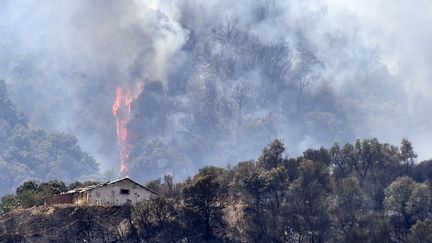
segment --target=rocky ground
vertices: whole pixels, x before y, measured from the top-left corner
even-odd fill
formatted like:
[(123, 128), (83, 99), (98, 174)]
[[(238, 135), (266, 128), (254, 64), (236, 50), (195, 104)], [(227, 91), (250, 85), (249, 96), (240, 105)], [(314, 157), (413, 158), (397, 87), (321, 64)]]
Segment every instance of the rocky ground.
[(56, 205), (58, 206), (40, 207), (35, 207), (28, 209), (19, 209), (0, 216), (0, 242), (121, 242), (131, 234), (130, 229), (130, 208), (126, 207), (110, 206), (86, 206), (64, 205)]

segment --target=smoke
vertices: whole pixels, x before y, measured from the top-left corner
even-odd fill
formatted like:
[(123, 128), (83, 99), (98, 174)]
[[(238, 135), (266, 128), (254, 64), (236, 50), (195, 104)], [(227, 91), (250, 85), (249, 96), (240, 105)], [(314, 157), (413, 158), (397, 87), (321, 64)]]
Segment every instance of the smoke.
[[(431, 3), (419, 0), (409, 2), (384, 0), (376, 1), (302, 1), (298, 0), (186, 1), (142, 0), (120, 1), (111, 0), (41, 1), (26, 0), (18, 1), (7, 0), (0, 2), (0, 77), (8, 81), (14, 101), (28, 116), (32, 125), (48, 130), (66, 132), (78, 136), (81, 146), (92, 154), (102, 166), (102, 170), (117, 170), (119, 158), (116, 149), (116, 130), (111, 108), (117, 85), (126, 84), (134, 90), (137, 98), (132, 108), (135, 115), (130, 126), (135, 133), (133, 155), (136, 161), (150, 160), (163, 169), (172, 160), (179, 160), (186, 174), (203, 163), (223, 164), (256, 157), (261, 147), (277, 136), (285, 141), (291, 153), (297, 154), (307, 147), (328, 146), (334, 141), (347, 142), (357, 137), (374, 137), (396, 144), (404, 137), (411, 139), (423, 159), (432, 155), (426, 142), (430, 136), (431, 100), (428, 95), (431, 72), (428, 67), (430, 61)], [(144, 92), (139, 96), (140, 86), (144, 85)], [(164, 156), (155, 155), (163, 149)]]
[(0, 75), (8, 81), (17, 104), (29, 117), (32, 124), (47, 130), (62, 131), (78, 135), (81, 145), (94, 155), (104, 170), (117, 167), (118, 156), (116, 150), (115, 127), (110, 109), (117, 84), (126, 83), (134, 87), (148, 79), (164, 79), (169, 67), (168, 59), (184, 44), (187, 34), (172, 17), (160, 11), (156, 1), (143, 3), (139, 1), (51, 1), (41, 2), (28, 0), (19, 3), (12, 1), (2, 1), (1, 6), (2, 11), (0, 32), (3, 37), (0, 43), (1, 66)]
[[(426, 23), (432, 21), (432, 2), (421, 0), (411, 2), (382, 0), (376, 1), (327, 1), (329, 6), (329, 16), (344, 16), (347, 12), (350, 18), (355, 20), (356, 26), (356, 34), (366, 48), (370, 50), (375, 50), (375, 61), (388, 71), (388, 77), (382, 77), (372, 81), (377, 83), (390, 85), (390, 88), (379, 89), (382, 100), (376, 104), (369, 102), (368, 106), (376, 106), (379, 110), (375, 113), (368, 113), (368, 131), (359, 135), (374, 136), (395, 144), (401, 137), (406, 137), (412, 140), (421, 158), (426, 159), (432, 157), (432, 153), (427, 142), (432, 134), (430, 129), (431, 99), (428, 91), (431, 87), (430, 81), (432, 73), (428, 65), (432, 62), (431, 48), (429, 44), (432, 39), (432, 27)], [(349, 31), (350, 26), (346, 26), (339, 31), (345, 32)], [(340, 18), (332, 17), (341, 21), (347, 19), (347, 17)], [(395, 92), (391, 87), (396, 87), (399, 92)]]

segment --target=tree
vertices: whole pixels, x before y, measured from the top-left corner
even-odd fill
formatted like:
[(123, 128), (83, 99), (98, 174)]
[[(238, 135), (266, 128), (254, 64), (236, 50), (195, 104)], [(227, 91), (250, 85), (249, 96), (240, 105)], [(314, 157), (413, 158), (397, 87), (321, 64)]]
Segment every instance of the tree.
[(56, 194), (59, 194), (67, 191), (68, 189), (64, 183), (64, 182), (57, 180), (50, 180), (50, 181), (42, 183), (39, 185), (38, 192), (42, 194), (42, 196), (48, 196)]
[(41, 195), (39, 194), (40, 190), (39, 186), (36, 182), (32, 181), (26, 181), (20, 186), (16, 189), (16, 196), (20, 206), (26, 208), (31, 207), (37, 205), (42, 205), (43, 201)]
[(225, 188), (221, 187), (220, 175), (224, 170), (214, 167), (204, 167), (193, 179), (190, 183), (186, 184), (183, 191), (184, 202), (188, 224), (191, 229), (195, 229), (198, 236), (205, 240), (216, 240), (224, 237), (223, 231), (225, 227), (225, 222), (223, 219), (223, 210), (226, 206), (225, 200), (226, 194)]
[[(359, 226), (364, 232), (365, 238), (364, 242), (387, 243), (394, 242), (391, 237), (391, 225), (386, 217), (382, 216), (378, 214), (366, 214), (363, 220), (360, 221), (361, 224)], [(362, 240), (358, 241), (362, 243)]]
[(226, 45), (231, 44), (236, 41), (237, 38), (239, 37), (240, 33), (238, 26), (238, 19), (235, 18), (231, 16), (226, 21), (225, 25), (221, 25), (216, 27), (217, 28), (212, 29), (213, 35), (214, 33), (214, 38)]
[(398, 147), (380, 143), (377, 139), (365, 139), (363, 140), (357, 139), (355, 145), (347, 144), (341, 148), (336, 143), (330, 150), (333, 172), (332, 176), (337, 182), (349, 176), (355, 176), (364, 192), (372, 203), (372, 208), (377, 211), (383, 210), (384, 190), (390, 183), (400, 175), (400, 159)]
[(19, 203), (15, 195), (8, 194), (0, 198), (0, 215), (8, 212), (18, 207)]
[(415, 160), (417, 158), (417, 154), (415, 153), (412, 145), (410, 141), (405, 138), (404, 138), (401, 143), (401, 149), (400, 147), (401, 154), (401, 158), (404, 164), (405, 172), (406, 175), (409, 175), (410, 172), (412, 167), (414, 166)]
[(262, 170), (251, 175), (244, 180), (244, 187), (248, 194), (248, 202), (243, 210), (246, 219), (247, 227), (246, 231), (249, 237), (250, 241), (257, 242), (263, 242), (267, 241), (276, 242), (284, 242), (284, 233), (286, 221), (282, 214), (283, 207), (287, 202), (287, 198), (289, 182), (287, 172), (284, 167), (280, 166), (269, 171), (265, 170)]
[(430, 190), (427, 184), (422, 184), (414, 182), (411, 178), (405, 177), (400, 177), (388, 186), (385, 191), (385, 210), (394, 227), (395, 238), (402, 240), (405, 240), (411, 226), (418, 220), (424, 219), (427, 215), (431, 208), (431, 195)]
[(174, 200), (162, 197), (155, 197), (148, 200), (140, 202), (134, 209), (133, 214), (133, 221), (136, 226), (140, 238), (152, 242), (178, 242), (180, 239), (184, 231), (179, 222), (179, 214)]
[(163, 182), (159, 179), (153, 180), (147, 183), (146, 186), (151, 189), (157, 192), (161, 195), (168, 198), (179, 199), (180, 197), (180, 187), (176, 185), (173, 181), (173, 176), (169, 175), (164, 175)]
[(70, 184), (69, 185), (67, 189), (68, 190), (73, 190), (77, 188), (87, 187), (90, 186), (100, 184), (100, 182), (96, 181), (92, 181), (88, 180), (90, 181), (79, 182), (81, 181), (76, 181)]
[(243, 182), (244, 188), (248, 195), (246, 199), (247, 204), (243, 210), (246, 220), (247, 226), (246, 231), (251, 241), (259, 242), (263, 242), (268, 240), (270, 234), (267, 231), (267, 224), (269, 217), (266, 217), (265, 208), (265, 202), (266, 198), (265, 196), (267, 188), (266, 183), (258, 171), (246, 177)]
[(331, 158), (329, 153), (328, 150), (322, 147), (319, 150), (315, 149), (307, 149), (304, 153), (303, 151), (303, 156), (306, 160), (310, 160), (317, 161), (321, 162), (327, 165), (327, 166), (330, 165), (331, 161)]
[(420, 242), (432, 242), (432, 217), (430, 216), (424, 220), (420, 221), (419, 221), (414, 225), (412, 227), (410, 231), (410, 233), (408, 237), (408, 241), (413, 243)]
[(337, 143), (336, 143), (330, 148), (329, 152), (331, 160), (331, 165), (330, 165), (333, 171), (333, 177), (337, 180), (342, 179), (348, 177), (351, 172), (351, 168), (349, 160), (350, 156), (352, 156), (353, 151), (353, 147), (351, 144), (347, 144), (342, 147)]
[(12, 197), (11, 195), (4, 199), (7, 199), (10, 205), (12, 202), (17, 202), (12, 204), (25, 208), (42, 205), (43, 203), (44, 197), (62, 193), (67, 191), (68, 189), (64, 183), (64, 182), (57, 180), (52, 180), (39, 184), (34, 181), (29, 180), (25, 182), (16, 189), (16, 195)]
[(39, 185), (34, 181), (30, 180), (25, 182), (16, 189), (16, 194), (19, 195), (20, 195), (26, 192), (30, 192), (35, 193), (39, 191)]
[(310, 242), (323, 242), (328, 236), (328, 231), (330, 223), (327, 198), (330, 192), (329, 175), (328, 167), (324, 163), (307, 160), (303, 160), (300, 164), (300, 173), (298, 179), (294, 181), (290, 188), (290, 204), (288, 204), (286, 210), (288, 219), (287, 230), (289, 239), (301, 242), (302, 241), (306, 240)]
[(432, 160), (427, 160), (419, 163), (414, 166), (413, 171), (411, 175), (415, 181), (416, 180), (418, 182), (427, 182), (430, 184), (432, 184)]
[(354, 147), (354, 153), (351, 159), (351, 165), (357, 173), (361, 183), (362, 183), (368, 174), (372, 171), (374, 166), (377, 161), (377, 156), (379, 156), (380, 146), (378, 140), (374, 139), (370, 140), (366, 139), (364, 140), (357, 140)]
[(279, 166), (283, 165), (284, 158), (283, 157), (285, 150), (285, 149), (284, 145), (282, 141), (278, 139), (276, 139), (265, 148), (263, 150), (259, 159), (258, 160), (258, 165), (259, 165), (268, 170), (279, 167)]
[(354, 177), (350, 177), (334, 183), (334, 197), (330, 209), (332, 215), (334, 231), (333, 232), (335, 239), (340, 242), (355, 242), (366, 241), (367, 235), (363, 227), (361, 227), (365, 222), (364, 214), (366, 213), (366, 197), (361, 189), (357, 179)]

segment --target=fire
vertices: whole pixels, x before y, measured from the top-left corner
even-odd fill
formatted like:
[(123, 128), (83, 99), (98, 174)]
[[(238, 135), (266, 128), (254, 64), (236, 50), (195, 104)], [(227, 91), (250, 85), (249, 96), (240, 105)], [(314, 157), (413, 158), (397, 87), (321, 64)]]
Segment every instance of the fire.
[(128, 142), (128, 134), (127, 123), (129, 122), (131, 114), (131, 107), (132, 99), (130, 95), (130, 90), (120, 87), (116, 87), (115, 95), (115, 99), (112, 108), (112, 112), (115, 118), (117, 131), (117, 139), (120, 152), (120, 173), (122, 177), (127, 176), (128, 170), (128, 162), (129, 156), (132, 146)]

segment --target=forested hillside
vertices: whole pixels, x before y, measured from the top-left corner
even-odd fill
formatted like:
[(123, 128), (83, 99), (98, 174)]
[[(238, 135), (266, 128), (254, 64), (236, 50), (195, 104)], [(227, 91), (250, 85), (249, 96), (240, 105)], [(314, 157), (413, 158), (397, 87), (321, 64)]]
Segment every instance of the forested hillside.
[(17, 110), (15, 106), (9, 99), (6, 85), (4, 81), (0, 81), (0, 195), (7, 193), (13, 192), (17, 186), (27, 180), (39, 180), (60, 179), (70, 182), (80, 178), (82, 179), (91, 178), (97, 175), (98, 171), (98, 165), (92, 157), (86, 153), (82, 151), (77, 143), (77, 139), (73, 136), (61, 133), (47, 133), (42, 130), (29, 128), (25, 115)]
[[(99, 2), (58, 0), (50, 4), (42, 4), (36, 1), (21, 2), (5, 0), (0, 3), (0, 35), (7, 36), (0, 41), (0, 76), (8, 82), (12, 99), (26, 115), (31, 125), (52, 132), (60, 131), (78, 137), (80, 146), (97, 160), (103, 172), (112, 170), (117, 173), (119, 166), (118, 142), (116, 138), (116, 123), (111, 110), (118, 86), (128, 91), (131, 108), (125, 127), (128, 131), (127, 141), (130, 176), (150, 180), (171, 173), (182, 180), (206, 165), (222, 166), (257, 157), (261, 148), (276, 138), (284, 139), (291, 153), (297, 155), (309, 147), (331, 146), (334, 141), (344, 143), (353, 141), (358, 137), (376, 137), (383, 141), (396, 143), (404, 137), (410, 137), (425, 157), (430, 156), (428, 146), (431, 118), (429, 95), (423, 93), (429, 83), (429, 65), (419, 61), (429, 59), (401, 52), (409, 49), (404, 45), (421, 50), (414, 53), (426, 54), (429, 41), (418, 42), (414, 37), (395, 48), (381, 35), (401, 34), (393, 28), (373, 32), (377, 37), (369, 33), (370, 28), (379, 28), (375, 23), (365, 26), (368, 16), (357, 16), (357, 8), (347, 8), (339, 1), (263, 0), (220, 1), (180, 0), (147, 0), (125, 1), (107, 0), (103, 4)], [(430, 20), (421, 19), (431, 14), (417, 14), (420, 3), (412, 4), (407, 8), (386, 0), (396, 10), (411, 10), (419, 19), (391, 18), (402, 23), (413, 21), (418, 29)], [(361, 1), (361, 6), (369, 10), (370, 4), (377, 10), (388, 8)], [(401, 43), (405, 38), (392, 38), (391, 44)], [(416, 67), (408, 70), (396, 64), (408, 64)], [(378, 11), (380, 19), (389, 11)], [(425, 30), (417, 34), (422, 36), (432, 32)]]
[[(420, 0), (403, 1), (383, 0), (346, 1), (340, 0), (109, 0), (99, 1), (77, 0), (35, 1), (0, 0), (0, 81), (0, 108), (0, 241), (62, 242), (76, 234), (78, 242), (116, 241), (173, 242), (432, 242), (432, 159), (431, 139), (432, 135), (432, 24), (432, 1)], [(159, 192), (161, 196), (134, 207), (81, 208), (75, 205), (42, 208), (43, 198), (82, 186), (114, 179), (126, 176)], [(118, 212), (121, 218), (107, 217), (114, 227), (106, 227), (93, 220), (107, 212)], [(62, 222), (61, 230), (45, 239), (36, 231), (57, 227)]]
[[(239, 163), (233, 167), (221, 168), (211, 166), (202, 168), (195, 175), (180, 183), (175, 183), (170, 175), (162, 179), (149, 182), (147, 186), (159, 192), (160, 196), (139, 204), (122, 215), (127, 230), (115, 231), (109, 230), (109, 235), (119, 241), (172, 242), (430, 242), (432, 238), (432, 193), (430, 184), (432, 180), (432, 161), (416, 162), (416, 155), (410, 142), (404, 138), (400, 146), (381, 143), (375, 139), (357, 140), (354, 144), (336, 145), (329, 148), (308, 149), (298, 158), (287, 157), (285, 146), (280, 140), (276, 140), (264, 148), (258, 159)], [(41, 197), (74, 188), (83, 184), (75, 183), (67, 187), (63, 182), (55, 181), (39, 184), (30, 181), (19, 187), (14, 195), (9, 195), (1, 198), (1, 211), (8, 212), (20, 207), (29, 207), (42, 204)], [(101, 225), (89, 218), (80, 232), (80, 240), (91, 241), (100, 235)], [(25, 230), (28, 225), (19, 223), (14, 228), (0, 227), (0, 235), (20, 238), (30, 233)], [(7, 222), (14, 215), (26, 214), (18, 212), (4, 214), (3, 221)], [(54, 208), (55, 214), (61, 214), (63, 210)], [(33, 234), (32, 240), (42, 239)], [(85, 213), (86, 209), (74, 209)]]

